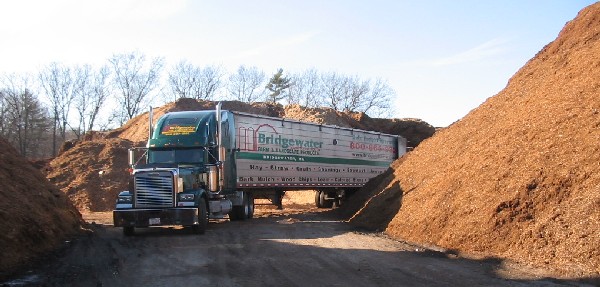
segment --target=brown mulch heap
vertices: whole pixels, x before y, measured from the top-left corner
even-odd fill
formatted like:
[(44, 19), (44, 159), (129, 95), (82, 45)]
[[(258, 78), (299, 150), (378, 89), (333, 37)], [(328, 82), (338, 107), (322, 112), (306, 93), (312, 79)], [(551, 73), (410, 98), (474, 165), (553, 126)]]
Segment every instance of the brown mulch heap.
[[(506, 88), (456, 123), (426, 140), (414, 151), (392, 165), (391, 170), (376, 183), (369, 183), (372, 189), (363, 191), (374, 196), (359, 203), (351, 201), (346, 212), (360, 210), (351, 220), (356, 225), (372, 229), (383, 229), (393, 237), (423, 244), (431, 244), (463, 252), (507, 258), (552, 270), (564, 277), (599, 276), (600, 272), (600, 2), (583, 9), (574, 20), (566, 24), (556, 40), (549, 44), (512, 77)], [(386, 211), (394, 216), (382, 216), (381, 209)]]
[[(47, 178), (69, 196), (75, 205), (81, 212), (96, 211), (109, 211), (113, 209), (118, 193), (128, 188), (129, 176), (127, 170), (127, 148), (134, 146), (144, 146), (148, 138), (148, 112), (132, 119), (120, 128), (105, 133), (95, 132), (86, 134), (82, 140), (65, 143), (61, 149), (60, 154), (45, 167)], [(435, 128), (424, 122), (412, 119), (403, 120), (399, 119), (372, 119), (362, 113), (341, 113), (327, 108), (313, 109), (308, 109), (298, 106), (292, 106), (284, 107), (278, 104), (258, 103), (249, 104), (237, 101), (222, 101), (222, 109), (262, 115), (314, 122), (317, 123), (364, 129), (402, 135), (409, 138), (410, 144), (416, 145), (425, 138), (429, 137), (435, 133)], [(175, 102), (153, 109), (153, 122), (166, 113), (173, 111), (202, 110), (214, 110), (216, 102), (188, 99), (184, 98)]]
[(0, 256), (0, 279), (37, 256), (53, 250), (64, 242), (68, 238), (78, 233), (83, 222), (79, 213), (60, 190), (48, 182), (41, 172), (20, 155), (8, 142), (0, 138)]
[(108, 211), (113, 209), (119, 192), (128, 189), (129, 179), (127, 149), (132, 147), (132, 141), (116, 138), (94, 140), (78, 142), (50, 162), (47, 168), (47, 178), (64, 192), (81, 212), (94, 211)]

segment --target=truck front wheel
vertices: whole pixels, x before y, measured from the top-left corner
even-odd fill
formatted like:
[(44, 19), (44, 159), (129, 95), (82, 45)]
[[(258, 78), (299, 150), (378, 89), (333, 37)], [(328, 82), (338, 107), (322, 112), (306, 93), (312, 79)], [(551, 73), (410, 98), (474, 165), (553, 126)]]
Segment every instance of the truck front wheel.
[(246, 192), (242, 192), (243, 195), (242, 204), (244, 204), (239, 206), (235, 205), (233, 206), (231, 212), (230, 210), (229, 216), (231, 221), (238, 221), (247, 219), (252, 217), (253, 215), (254, 210), (253, 199), (251, 204), (250, 201), (250, 194)]
[(251, 193), (246, 193), (246, 198), (248, 202), (248, 206), (247, 219), (249, 219), (253, 218), (255, 205), (254, 204), (254, 199)]
[(208, 223), (209, 219), (208, 211), (205, 199), (201, 198), (199, 201), (198, 212), (198, 225), (194, 225), (193, 228), (196, 234), (204, 234), (207, 228)]

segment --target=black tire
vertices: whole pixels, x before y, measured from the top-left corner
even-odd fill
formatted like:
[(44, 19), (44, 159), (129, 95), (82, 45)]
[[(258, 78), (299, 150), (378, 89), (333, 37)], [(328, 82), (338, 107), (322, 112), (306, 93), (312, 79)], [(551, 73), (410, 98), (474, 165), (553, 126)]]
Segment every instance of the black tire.
[(242, 201), (243, 205), (239, 206), (233, 206), (232, 209), (229, 214), (229, 217), (231, 221), (239, 221), (247, 219), (250, 211), (248, 198), (248, 193), (244, 192), (243, 193), (242, 197), (243, 195)]
[(254, 214), (255, 205), (254, 203), (254, 199), (251, 193), (246, 193), (246, 197), (248, 202), (248, 208), (247, 219), (252, 219)]
[(199, 199), (198, 214), (198, 225), (193, 225), (193, 229), (196, 234), (204, 234), (206, 231), (208, 225), (209, 219), (208, 209), (204, 198)]
[(321, 195), (323, 192), (318, 190), (316, 191), (315, 192), (315, 204), (317, 208), (323, 208), (323, 202), (321, 200)]
[(133, 236), (135, 233), (135, 228), (132, 226), (125, 226), (127, 227), (123, 227), (123, 234), (126, 236)]

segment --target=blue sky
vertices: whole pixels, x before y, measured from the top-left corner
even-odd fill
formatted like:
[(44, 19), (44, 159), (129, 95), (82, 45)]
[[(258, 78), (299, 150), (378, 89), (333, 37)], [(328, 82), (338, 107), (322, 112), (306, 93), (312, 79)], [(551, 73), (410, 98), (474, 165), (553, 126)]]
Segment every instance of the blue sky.
[(271, 75), (280, 67), (289, 72), (300, 72), (310, 68), (325, 72), (333, 71), (366, 79), (385, 78), (397, 93), (394, 103), (394, 117), (420, 118), (436, 126), (446, 126), (461, 118), (488, 98), (502, 90), (511, 76), (549, 42), (553, 41), (567, 21), (572, 20), (580, 10), (595, 2), (582, 0), (432, 1), (402, 1), (304, 0), (286, 1), (264, 0), (208, 1), (176, 0), (0, 0), (0, 37), (3, 43), (0, 47), (0, 73), (34, 72), (53, 61), (69, 64), (101, 64), (113, 54), (137, 50), (149, 56), (162, 56), (170, 64), (185, 59), (197, 65), (221, 65), (231, 72), (240, 65), (256, 66)]

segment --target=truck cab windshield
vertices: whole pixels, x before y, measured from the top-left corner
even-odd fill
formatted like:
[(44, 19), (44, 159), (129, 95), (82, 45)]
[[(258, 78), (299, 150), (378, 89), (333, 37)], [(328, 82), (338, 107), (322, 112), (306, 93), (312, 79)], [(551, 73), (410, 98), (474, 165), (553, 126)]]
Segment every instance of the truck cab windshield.
[(148, 163), (153, 164), (159, 163), (194, 164), (203, 163), (204, 159), (205, 149), (166, 149), (164, 150), (150, 150), (149, 153)]

